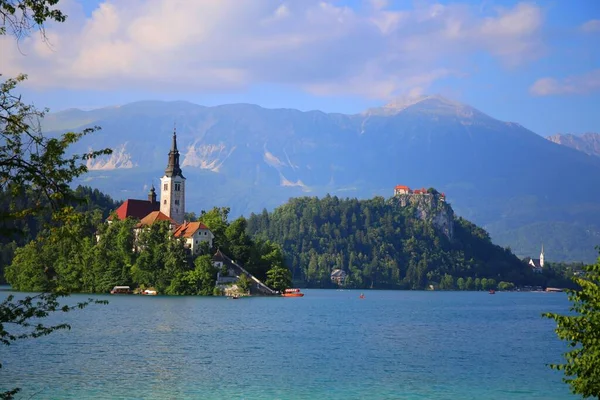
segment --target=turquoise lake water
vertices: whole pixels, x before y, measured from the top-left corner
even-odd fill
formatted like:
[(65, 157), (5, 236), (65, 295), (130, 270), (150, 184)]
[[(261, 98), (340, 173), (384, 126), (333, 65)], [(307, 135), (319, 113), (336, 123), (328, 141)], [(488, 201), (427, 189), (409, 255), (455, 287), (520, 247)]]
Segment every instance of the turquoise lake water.
[[(21, 399), (436, 399), (575, 399), (561, 379), (562, 375), (544, 364), (561, 361), (565, 346), (554, 334), (554, 322), (540, 317), (544, 311), (567, 313), (569, 305), (565, 293), (523, 293), (445, 292), (365, 291), (366, 299), (359, 300), (360, 291), (306, 290), (303, 298), (244, 298), (237, 300), (198, 297), (96, 296), (110, 300), (110, 305), (98, 305), (62, 316), (60, 320), (71, 323), (71, 330), (1, 348), (0, 388), (22, 387)], [(73, 296), (73, 301), (88, 296)]]

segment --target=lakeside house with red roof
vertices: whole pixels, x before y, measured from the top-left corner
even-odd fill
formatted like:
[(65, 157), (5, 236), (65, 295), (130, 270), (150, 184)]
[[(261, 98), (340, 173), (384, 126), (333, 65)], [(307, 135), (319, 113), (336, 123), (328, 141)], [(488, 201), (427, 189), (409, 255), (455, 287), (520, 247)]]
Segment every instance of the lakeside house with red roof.
[(184, 222), (175, 229), (174, 236), (185, 239), (187, 248), (189, 249), (192, 255), (196, 254), (200, 250), (202, 243), (207, 243), (209, 248), (211, 249), (214, 236), (207, 226), (200, 222)]

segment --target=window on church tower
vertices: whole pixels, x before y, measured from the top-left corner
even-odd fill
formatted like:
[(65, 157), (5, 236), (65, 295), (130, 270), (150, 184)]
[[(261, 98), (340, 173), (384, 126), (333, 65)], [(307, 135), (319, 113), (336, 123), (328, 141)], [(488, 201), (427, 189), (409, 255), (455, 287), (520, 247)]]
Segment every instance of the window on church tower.
[(179, 200), (177, 199), (175, 199), (174, 202), (175, 205), (179, 205)]
[(175, 183), (174, 189), (176, 190), (174, 191), (180, 191), (181, 189), (181, 184), (179, 183)]
[(164, 185), (164, 189), (162, 190), (167, 191), (168, 189), (168, 183), (165, 183)]
[(167, 204), (167, 200), (165, 199), (163, 202), (163, 204), (167, 205), (165, 204)]

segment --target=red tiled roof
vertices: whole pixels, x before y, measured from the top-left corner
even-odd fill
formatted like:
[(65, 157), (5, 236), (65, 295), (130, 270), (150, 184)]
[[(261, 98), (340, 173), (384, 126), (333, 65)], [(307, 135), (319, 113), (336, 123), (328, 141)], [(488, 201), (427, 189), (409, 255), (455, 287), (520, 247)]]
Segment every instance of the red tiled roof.
[[(143, 218), (153, 211), (159, 211), (160, 207), (160, 202), (153, 203), (147, 200), (128, 199), (115, 211), (118, 219), (123, 220), (130, 217), (141, 220)], [(112, 221), (112, 215), (107, 219)]]
[(163, 213), (159, 211), (153, 211), (144, 217), (137, 226), (137, 227), (153, 225), (152, 224), (158, 221), (169, 221), (171, 224), (176, 225), (176, 222), (172, 219)]
[(396, 189), (400, 189), (409, 190), (411, 189), (407, 186), (403, 185), (398, 185), (394, 188)]
[(182, 225), (178, 226), (174, 233), (174, 237), (183, 237), (188, 238), (194, 236), (195, 232), (201, 229), (205, 229), (208, 230), (209, 228), (201, 222), (184, 222)]

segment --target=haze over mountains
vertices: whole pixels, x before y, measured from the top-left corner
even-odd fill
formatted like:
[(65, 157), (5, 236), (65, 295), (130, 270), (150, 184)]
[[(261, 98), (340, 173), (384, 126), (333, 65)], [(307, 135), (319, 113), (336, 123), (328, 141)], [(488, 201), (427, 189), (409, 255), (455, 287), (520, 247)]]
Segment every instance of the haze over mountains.
[(187, 179), (187, 210), (196, 212), (215, 206), (231, 206), (233, 216), (272, 208), (295, 196), (327, 194), (363, 198), (375, 195), (390, 196), (396, 184), (427, 188), (432, 186), (445, 193), (457, 213), (487, 229), (496, 243), (511, 247), (517, 255), (538, 255), (543, 241), (548, 260), (594, 260), (597, 254), (594, 248), (600, 241), (600, 159), (549, 141), (516, 123), (499, 121), (470, 106), (436, 96), (425, 96), (352, 115), (328, 114), (318, 111), (301, 112), (289, 109), (265, 109), (255, 105), (239, 104), (205, 107), (185, 102), (146, 101), (88, 111), (70, 110), (48, 115), (43, 123), (46, 132), (100, 125), (102, 130), (84, 139), (80, 149), (110, 147), (116, 151), (109, 159), (97, 160), (83, 182), (119, 198), (144, 198), (151, 183), (156, 185), (165, 168), (173, 126), (176, 121), (183, 170)]

